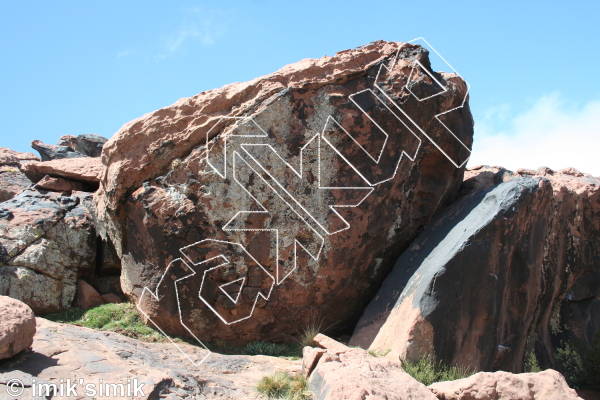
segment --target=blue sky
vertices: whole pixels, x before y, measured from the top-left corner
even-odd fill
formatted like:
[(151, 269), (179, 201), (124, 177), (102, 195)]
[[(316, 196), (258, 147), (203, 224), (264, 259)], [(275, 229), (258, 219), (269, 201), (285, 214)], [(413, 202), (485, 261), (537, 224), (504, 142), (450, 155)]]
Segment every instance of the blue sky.
[(473, 163), (501, 164), (510, 168), (547, 166), (558, 168), (571, 166), (600, 176), (600, 163), (596, 154), (600, 144), (600, 79), (596, 76), (600, 63), (599, 1), (451, 1), (405, 2), (346, 1), (334, 2), (237, 1), (219, 2), (195, 1), (164, 2), (154, 1), (0, 1), (0, 146), (28, 152), (34, 138), (53, 145), (62, 134), (96, 133), (110, 138), (127, 121), (203, 91), (265, 75), (302, 58), (316, 58), (380, 39), (406, 41), (423, 36), (471, 83), (471, 107), (476, 121)]

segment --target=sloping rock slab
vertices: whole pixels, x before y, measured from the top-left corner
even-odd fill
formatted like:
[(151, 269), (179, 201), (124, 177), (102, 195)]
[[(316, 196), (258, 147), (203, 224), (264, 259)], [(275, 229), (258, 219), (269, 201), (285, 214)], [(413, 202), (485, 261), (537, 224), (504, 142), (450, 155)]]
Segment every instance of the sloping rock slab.
[(0, 147), (0, 165), (14, 165), (18, 166), (21, 162), (30, 161), (40, 161), (39, 157), (30, 152), (24, 153), (12, 150), (4, 147)]
[[(294, 374), (300, 371), (300, 362), (265, 356), (229, 356), (212, 353), (203, 363), (196, 367), (171, 343), (143, 343), (116, 333), (94, 331), (90, 329), (51, 322), (42, 318), (37, 318), (37, 330), (34, 340), (32, 352), (20, 355), (0, 365), (0, 375), (4, 377), (18, 377), (28, 373), (36, 379), (59, 384), (66, 381), (77, 382), (81, 379), (86, 384), (94, 384), (97, 389), (100, 382), (127, 386), (129, 381), (133, 391), (133, 381), (137, 378), (137, 385), (142, 384), (143, 396), (113, 396), (112, 398), (156, 399), (160, 398), (173, 399), (189, 398), (200, 399), (260, 399), (254, 387), (263, 376), (279, 371), (285, 371)], [(203, 359), (207, 350), (184, 343), (177, 343), (192, 359)], [(85, 397), (85, 387), (78, 385), (76, 389), (79, 398)], [(4, 389), (0, 383), (0, 392), (5, 393)]]
[(59, 159), (42, 162), (30, 162), (22, 166), (23, 172), (34, 182), (40, 181), (44, 176), (49, 175), (82, 182), (97, 186), (98, 182), (100, 181), (102, 169), (102, 164), (99, 158), (85, 157), (77, 158)]
[(470, 366), (480, 370), (522, 371), (526, 352), (533, 351), (542, 368), (557, 368), (555, 354), (566, 336), (588, 345), (599, 328), (598, 312), (592, 307), (597, 290), (589, 273), (600, 270), (600, 180), (568, 170), (564, 175), (546, 168), (515, 173), (499, 168), (477, 168), (469, 172), (462, 190), (464, 196), (438, 216), (400, 257), (375, 298), (366, 309), (349, 344), (379, 350), (392, 350), (387, 357), (414, 360), (425, 354), (431, 354), (448, 364)]

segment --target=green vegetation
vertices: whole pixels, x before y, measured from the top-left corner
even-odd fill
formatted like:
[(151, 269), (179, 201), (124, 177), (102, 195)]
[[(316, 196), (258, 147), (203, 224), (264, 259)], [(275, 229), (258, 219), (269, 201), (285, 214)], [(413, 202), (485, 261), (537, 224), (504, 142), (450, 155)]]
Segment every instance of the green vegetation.
[(159, 332), (148, 326), (143, 324), (137, 309), (132, 303), (122, 303), (120, 304), (105, 304), (88, 310), (84, 310), (79, 308), (71, 308), (55, 314), (46, 315), (45, 318), (55, 322), (66, 323), (82, 326), (95, 329), (116, 332), (132, 338), (147, 342), (161, 342), (167, 339)]
[(313, 347), (317, 347), (314, 341), (315, 336), (321, 332), (322, 328), (322, 322), (315, 318), (314, 318), (306, 325), (305, 325), (300, 333), (299, 338), (297, 339), (300, 344), (302, 348), (306, 346)]
[(562, 347), (556, 349), (556, 357), (562, 365), (562, 371), (570, 387), (577, 388), (600, 388), (600, 333), (596, 333), (591, 346), (585, 346), (562, 342)]
[(384, 357), (388, 355), (391, 350), (392, 349), (388, 349), (386, 350), (368, 350), (368, 352), (371, 356), (376, 357)]
[(533, 372), (535, 373), (543, 371), (540, 367), (534, 352), (533, 350), (529, 352), (526, 355), (524, 362), (524, 371), (527, 372)]
[(287, 352), (288, 350), (287, 346), (279, 344), (267, 342), (253, 342), (255, 343), (248, 344), (245, 348), (246, 353), (250, 355), (261, 355), (276, 356), (280, 356)]
[(300, 375), (292, 376), (286, 372), (277, 372), (272, 375), (263, 377), (256, 386), (257, 391), (264, 396), (270, 399), (305, 400), (310, 400), (312, 397), (306, 377)]
[(422, 356), (418, 361), (414, 362), (406, 360), (402, 361), (402, 368), (415, 379), (427, 386), (435, 382), (455, 380), (465, 378), (472, 375), (477, 371), (464, 367), (446, 366), (440, 362), (436, 362), (432, 356)]

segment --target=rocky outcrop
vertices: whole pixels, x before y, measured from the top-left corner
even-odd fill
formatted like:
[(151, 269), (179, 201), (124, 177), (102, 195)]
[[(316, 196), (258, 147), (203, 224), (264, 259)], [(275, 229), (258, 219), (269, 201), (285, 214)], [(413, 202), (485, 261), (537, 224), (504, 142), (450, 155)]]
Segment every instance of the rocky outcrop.
[(514, 374), (502, 371), (493, 373), (481, 372), (467, 378), (451, 381), (434, 383), (428, 387), (440, 400), (516, 400), (581, 400), (575, 391), (569, 387), (561, 374), (553, 370), (547, 370), (537, 373)]
[[(428, 53), (417, 45), (379, 42), (318, 60), (304, 60), (252, 81), (204, 92), (126, 124), (103, 148), (102, 159), (105, 167), (96, 200), (99, 213), (123, 263), (122, 286), (127, 297), (140, 304), (147, 317), (169, 334), (194, 335), (206, 340), (222, 339), (242, 343), (258, 340), (287, 341), (309, 318), (308, 309), (317, 310), (337, 331), (350, 328), (400, 253), (436, 213), (453, 200), (462, 181), (463, 168), (472, 140), (472, 119), (467, 105), (443, 116), (444, 123), (455, 135), (450, 134), (435, 117), (439, 112), (461, 106), (467, 93), (464, 80), (453, 74), (424, 71), (417, 62), (429, 69)], [(440, 93), (430, 74), (449, 89)], [(180, 321), (178, 303), (182, 311), (183, 327)], [(227, 268), (217, 262), (229, 260)], [(415, 122), (410, 122), (400, 108)]]
[[(600, 271), (600, 180), (573, 170), (558, 172), (545, 168), (535, 171), (519, 170), (516, 174), (501, 168), (477, 167), (467, 172), (460, 199), (437, 217), (400, 257), (375, 298), (368, 306), (356, 328), (350, 344), (378, 350), (391, 349), (389, 357), (415, 359), (424, 354), (431, 354), (446, 363), (475, 367), (480, 370), (499, 370), (522, 372), (525, 354), (534, 354), (542, 368), (561, 368), (555, 356), (567, 337), (589, 344), (598, 327), (599, 315), (593, 312), (598, 292), (590, 276)], [(573, 310), (581, 305), (590, 313), (583, 319)]]
[(32, 345), (35, 332), (36, 332), (36, 324), (35, 317), (31, 309), (25, 304), (9, 297), (0, 296), (0, 320), (2, 322), (0, 330), (0, 360), (11, 357)]
[(62, 192), (83, 191), (83, 184), (79, 182), (74, 181), (61, 178), (53, 177), (46, 175), (43, 179), (36, 183), (35, 186), (38, 189), (54, 191), (58, 192)]
[(75, 151), (69, 146), (53, 145), (46, 144), (38, 140), (34, 140), (31, 144), (31, 147), (39, 152), (42, 162), (59, 159), (74, 158), (86, 157), (86, 155)]
[(40, 161), (39, 157), (36, 156), (32, 153), (24, 153), (12, 150), (4, 147), (0, 147), (0, 165), (5, 165), (20, 166), (22, 162), (35, 161)]
[(79, 192), (72, 196), (64, 196), (51, 192), (39, 192), (35, 190), (26, 190), (12, 199), (0, 204), (0, 294), (20, 300), (30, 306), (36, 314), (56, 312), (71, 306), (75, 293), (77, 278), (92, 278), (96, 265), (96, 237), (91, 214), (83, 203), (91, 204), (91, 195)]
[(84, 184), (87, 191), (95, 191), (101, 178), (102, 165), (99, 158), (84, 157), (82, 158), (58, 159), (42, 162), (29, 162), (22, 167), (23, 172), (34, 182), (38, 182), (48, 175), (55, 177), (76, 181)]
[[(153, 399), (164, 398), (171, 399), (184, 398), (205, 399), (258, 400), (259, 396), (254, 387), (263, 376), (272, 374), (276, 371), (284, 371), (294, 374), (300, 370), (300, 362), (275, 357), (210, 354), (203, 364), (196, 368), (172, 343), (145, 343), (113, 332), (101, 332), (86, 328), (55, 323), (37, 317), (37, 328), (31, 352), (17, 356), (8, 362), (0, 364), (0, 397), (7, 393), (5, 384), (11, 379), (20, 379), (25, 385), (22, 398), (32, 398), (31, 385), (34, 381), (38, 384), (51, 382), (56, 384), (65, 383), (64, 390), (66, 395), (66, 382), (76, 383), (76, 396), (71, 393), (71, 398), (98, 398), (98, 384), (101, 382), (123, 386), (126, 394), (128, 386), (132, 393), (136, 386), (143, 394), (138, 391), (136, 397), (116, 395), (111, 385), (109, 395), (103, 394), (103, 398)], [(182, 342), (177, 345), (194, 360), (205, 358), (209, 354), (202, 348)], [(86, 391), (85, 385), (79, 385), (80, 380), (86, 384), (95, 384), (96, 395)]]

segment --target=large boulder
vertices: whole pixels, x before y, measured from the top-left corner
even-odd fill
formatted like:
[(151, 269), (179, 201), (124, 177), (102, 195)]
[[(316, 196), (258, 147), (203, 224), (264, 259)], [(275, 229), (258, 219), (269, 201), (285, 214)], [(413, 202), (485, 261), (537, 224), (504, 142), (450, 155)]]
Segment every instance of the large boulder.
[[(456, 74), (431, 72), (427, 51), (420, 46), (382, 41), (317, 60), (302, 60), (265, 77), (205, 92), (127, 123), (103, 148), (102, 159), (105, 168), (95, 200), (100, 217), (122, 260), (122, 289), (158, 327), (172, 334), (240, 342), (289, 340), (316, 312), (337, 331), (350, 329), (402, 250), (408, 245), (433, 216), (456, 197), (472, 141), (473, 123), (468, 107), (466, 82)], [(441, 91), (436, 82), (441, 82), (447, 90)]]
[(0, 294), (20, 300), (30, 306), (36, 314), (56, 312), (70, 307), (75, 294), (77, 279), (82, 277), (91, 279), (96, 265), (96, 237), (92, 216), (84, 203), (91, 205), (90, 195), (81, 192), (69, 197), (50, 192), (40, 192), (33, 190), (26, 190), (12, 199), (0, 204)]
[(0, 296), (0, 321), (2, 321), (0, 332), (0, 360), (11, 357), (23, 350), (27, 349), (32, 345), (34, 336), (36, 332), (36, 320), (31, 308), (22, 302), (5, 296)]
[(593, 278), (600, 270), (600, 179), (567, 170), (558, 173), (544, 167), (537, 171), (520, 170), (515, 173), (499, 168), (477, 167), (467, 173), (460, 199), (433, 220), (423, 232), (402, 255), (358, 323), (349, 344), (379, 350), (392, 350), (387, 357), (414, 360), (427, 353), (446, 363), (469, 366), (482, 370), (522, 371), (525, 358), (535, 357), (542, 368), (561, 368), (555, 354), (572, 339), (589, 345), (600, 324), (598, 289)]
[(537, 373), (514, 374), (502, 371), (493, 373), (481, 372), (466, 378), (453, 381), (440, 382), (432, 384), (428, 388), (436, 395), (439, 400), (529, 400), (581, 400), (576, 391), (570, 388), (562, 375), (556, 371), (550, 369)]

